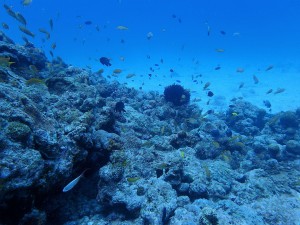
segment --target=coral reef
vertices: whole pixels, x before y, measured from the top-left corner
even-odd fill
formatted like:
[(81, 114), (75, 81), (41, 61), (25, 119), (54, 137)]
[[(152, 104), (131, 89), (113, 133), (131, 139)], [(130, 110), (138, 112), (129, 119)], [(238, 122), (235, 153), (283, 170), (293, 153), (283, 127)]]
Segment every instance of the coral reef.
[[(67, 225), (80, 224), (211, 224), (299, 224), (300, 161), (300, 133), (299, 129), (300, 109), (295, 112), (284, 112), (273, 115), (241, 99), (233, 99), (226, 113), (203, 113), (199, 107), (189, 103), (190, 93), (178, 84), (166, 87), (164, 95), (154, 92), (144, 92), (129, 88), (116, 82), (109, 82), (102, 76), (97, 73), (67, 65), (59, 58), (49, 62), (41, 51), (33, 46), (22, 46), (16, 45), (0, 34), (0, 43), (1, 55), (10, 57), (14, 63), (10, 66), (0, 66), (0, 158), (0, 224), (63, 224)], [(88, 168), (89, 169), (73, 189), (66, 193), (62, 193), (62, 188)], [(34, 65), (38, 71), (28, 69), (30, 65)]]

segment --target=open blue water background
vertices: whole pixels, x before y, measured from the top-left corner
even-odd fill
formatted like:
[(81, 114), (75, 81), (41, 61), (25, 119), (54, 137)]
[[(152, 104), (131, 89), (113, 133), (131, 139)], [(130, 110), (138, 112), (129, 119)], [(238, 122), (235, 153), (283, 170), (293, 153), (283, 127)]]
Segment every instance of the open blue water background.
[[(263, 108), (263, 100), (270, 100), (274, 111), (293, 109), (299, 107), (296, 100), (300, 97), (300, 2), (296, 0), (276, 1), (246, 1), (230, 0), (226, 1), (176, 0), (72, 0), (57, 1), (35, 0), (28, 6), (23, 6), (20, 1), (6, 1), (1, 2), (13, 7), (13, 11), (19, 11), (27, 20), (27, 28), (36, 34), (35, 38), (28, 37), (37, 47), (41, 47), (50, 58), (49, 50), (53, 51), (55, 56), (60, 56), (66, 63), (90, 68), (94, 71), (104, 67), (104, 76), (111, 75), (113, 70), (118, 68), (124, 70), (116, 79), (133, 87), (163, 92), (164, 87), (175, 82), (180, 82), (186, 88), (192, 89), (192, 98), (201, 98), (201, 106), (224, 109), (232, 97), (243, 97)], [(10, 30), (4, 30), (12, 39), (19, 43), (24, 43), (21, 38), (23, 34), (18, 29), (19, 22), (7, 15), (4, 8), (1, 8), (1, 22), (5, 22), (10, 26)], [(45, 35), (39, 32), (38, 28), (44, 28), (50, 31), (49, 21), (50, 17), (53, 21), (54, 25), (50, 40), (43, 41)], [(206, 104), (209, 99), (202, 86), (207, 82), (211, 83), (210, 89), (215, 93), (208, 106)], [(110, 58), (112, 66), (107, 68), (99, 63), (99, 58), (103, 56)], [(276, 95), (266, 95), (267, 90), (281, 88), (285, 88), (286, 92)], [(193, 82), (192, 76), (202, 74), (198, 84)], [(128, 27), (128, 30), (119, 30), (115, 28), (120, 25)], [(253, 75), (258, 76), (260, 83), (254, 84)], [(128, 73), (136, 74), (134, 78), (126, 79)], [(152, 32), (153, 36), (149, 41), (147, 38), (147, 32)], [(244, 73), (236, 73), (237, 68), (244, 68)], [(264, 71), (270, 64), (275, 67), (269, 71)], [(51, 44), (55, 42), (57, 46), (55, 50), (51, 50)], [(245, 83), (244, 88), (238, 89), (241, 82)], [(207, 23), (210, 27), (210, 35), (207, 34)], [(85, 21), (92, 21), (91, 25), (86, 25)], [(217, 52), (216, 49), (224, 49), (224, 52)], [(215, 70), (216, 66), (221, 66), (221, 70)], [(150, 67), (156, 70), (151, 73)], [(219, 32), (224, 30), (225, 36)], [(149, 72), (153, 76), (149, 79)], [(169, 69), (175, 70), (172, 74)], [(119, 59), (124, 56), (124, 61)]]

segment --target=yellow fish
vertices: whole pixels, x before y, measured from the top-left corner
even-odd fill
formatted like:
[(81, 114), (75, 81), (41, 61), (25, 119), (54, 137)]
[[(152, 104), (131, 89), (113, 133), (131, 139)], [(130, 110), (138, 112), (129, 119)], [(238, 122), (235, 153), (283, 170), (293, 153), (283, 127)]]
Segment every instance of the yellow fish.
[(10, 59), (10, 57), (6, 57), (0, 56), (0, 67), (10, 67), (11, 65), (12, 64), (16, 62), (11, 62)]
[(119, 26), (118, 25), (116, 29), (121, 30), (128, 30), (128, 27), (124, 26), (120, 26), (122, 25)]
[(232, 111), (232, 116), (237, 116), (238, 114), (239, 113), (233, 112)]
[(120, 69), (116, 69), (112, 72), (115, 74), (119, 74), (123, 71)]
[(215, 50), (217, 51), (215, 52), (224, 52), (225, 50), (221, 48), (219, 48)]
[(32, 0), (22, 0), (22, 5), (27, 6), (31, 4), (32, 2)]

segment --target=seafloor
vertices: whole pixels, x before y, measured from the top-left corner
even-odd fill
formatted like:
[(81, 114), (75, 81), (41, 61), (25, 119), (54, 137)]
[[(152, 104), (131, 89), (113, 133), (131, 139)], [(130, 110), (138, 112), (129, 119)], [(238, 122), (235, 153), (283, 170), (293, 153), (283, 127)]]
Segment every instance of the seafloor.
[[(109, 82), (101, 74), (68, 65), (59, 57), (49, 62), (43, 52), (28, 42), (23, 46), (15, 44), (1, 32), (0, 39), (0, 122), (1, 126), (0, 141), (0, 225), (22, 224), (62, 224), (66, 225), (85, 224), (118, 224), (171, 225), (176, 224), (235, 225), (268, 224), (299, 225), (300, 221), (300, 133), (299, 128), (300, 110), (271, 114), (241, 99), (232, 99), (226, 112), (203, 111), (196, 105), (189, 103), (176, 106), (171, 102), (167, 102), (164, 95), (160, 95), (156, 92), (145, 92), (124, 86), (116, 82)], [(115, 107), (118, 102), (125, 105), (125, 112)], [(67, 186), (70, 190), (65, 192), (61, 191)], [(84, 174), (77, 178), (85, 170)]]

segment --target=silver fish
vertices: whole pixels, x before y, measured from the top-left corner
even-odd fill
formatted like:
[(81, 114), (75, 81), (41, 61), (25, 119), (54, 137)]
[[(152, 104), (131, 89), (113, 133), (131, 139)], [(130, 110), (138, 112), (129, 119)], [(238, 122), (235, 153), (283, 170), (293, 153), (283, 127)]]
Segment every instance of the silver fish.
[(63, 192), (65, 192), (70, 191), (73, 187), (74, 189), (74, 187), (79, 181), (84, 174), (88, 169), (85, 169), (80, 175), (69, 183), (63, 188)]

